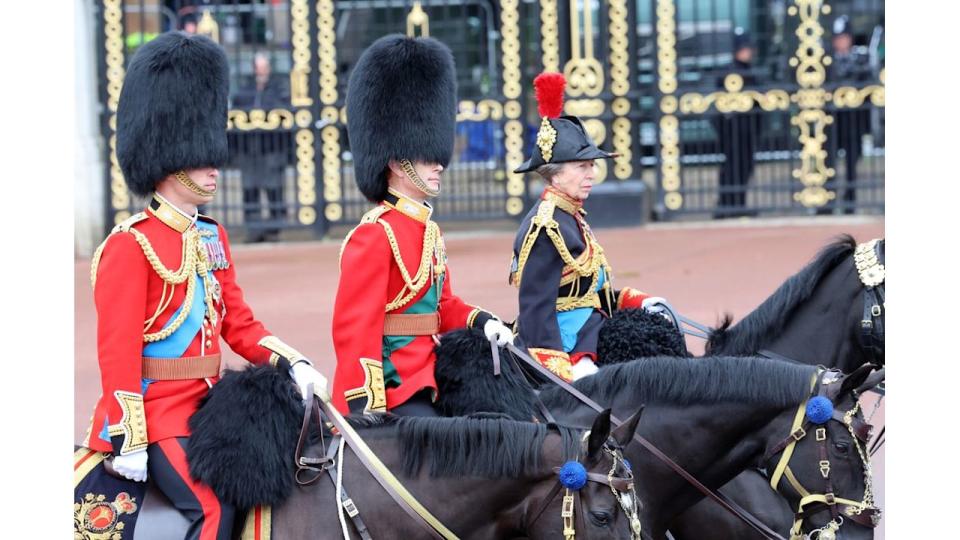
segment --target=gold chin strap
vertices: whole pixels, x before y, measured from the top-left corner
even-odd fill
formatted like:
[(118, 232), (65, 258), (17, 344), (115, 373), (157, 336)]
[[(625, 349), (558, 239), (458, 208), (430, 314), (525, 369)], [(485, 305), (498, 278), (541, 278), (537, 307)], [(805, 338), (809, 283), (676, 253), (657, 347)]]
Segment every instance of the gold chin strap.
[(405, 159), (400, 161), (401, 168), (406, 175), (417, 188), (428, 196), (435, 197), (440, 194), (440, 189), (435, 190), (429, 187), (421, 177), (417, 173), (412, 163), (408, 160)]
[(198, 195), (206, 197), (211, 197), (216, 193), (216, 189), (212, 190), (207, 190), (197, 184), (187, 175), (185, 171), (181, 170), (174, 173), (176, 180), (191, 191)]

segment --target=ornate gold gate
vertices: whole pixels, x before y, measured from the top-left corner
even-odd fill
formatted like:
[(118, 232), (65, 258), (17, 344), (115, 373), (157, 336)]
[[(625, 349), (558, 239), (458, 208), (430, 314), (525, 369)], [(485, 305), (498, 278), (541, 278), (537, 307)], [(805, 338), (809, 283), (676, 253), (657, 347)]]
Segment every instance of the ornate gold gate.
[[(876, 82), (866, 84), (845, 80), (828, 81), (828, 69), (833, 60), (825, 49), (825, 21), (830, 15), (840, 17), (826, 0), (792, 0), (786, 10), (787, 27), (793, 29), (795, 48), (787, 61), (794, 80), (759, 81), (751, 89), (739, 73), (730, 73), (723, 78), (723, 87), (716, 91), (703, 91), (703, 81), (694, 84), (678, 82), (678, 21), (690, 18), (678, 12), (675, 0), (655, 0), (658, 86), (659, 194), (659, 215), (665, 217), (690, 212), (712, 211), (720, 218), (727, 209), (740, 216), (746, 208), (724, 208), (708, 198), (717, 196), (720, 188), (702, 173), (699, 156), (711, 152), (686, 141), (681, 129), (684, 122), (693, 123), (706, 117), (734, 118), (738, 115), (756, 115), (762, 129), (778, 118), (789, 118), (788, 140), (756, 149), (773, 155), (769, 161), (783, 166), (773, 169), (771, 178), (750, 177), (751, 186), (746, 191), (766, 190), (772, 196), (765, 202), (759, 194), (745, 205), (750, 215), (769, 210), (778, 212), (830, 208), (837, 202), (836, 168), (830, 165), (838, 146), (836, 131), (830, 132), (836, 116), (855, 111), (881, 113), (885, 104), (884, 85), (885, 72), (880, 65), (874, 70)], [(870, 177), (854, 181), (857, 162), (847, 166), (845, 188), (867, 196), (867, 200), (845, 201), (843, 211), (852, 212), (854, 208), (883, 211), (883, 171), (870, 170)], [(877, 2), (859, 15), (860, 21), (882, 19), (883, 5)], [(740, 136), (748, 141), (762, 133), (750, 126), (751, 136)], [(869, 131), (880, 133), (882, 140), (882, 127), (874, 126)], [(689, 164), (692, 171), (686, 175), (682, 161)], [(688, 49), (687, 58), (703, 52)], [(833, 148), (828, 145), (829, 134), (834, 134)], [(848, 15), (852, 5), (843, 3)], [(859, 139), (851, 144), (862, 145)]]
[[(354, 186), (344, 99), (349, 72), (363, 48), (389, 32), (441, 38), (455, 52), (460, 88), (457, 147), (435, 215), (443, 220), (519, 218), (535, 196), (534, 177), (511, 172), (529, 155), (538, 120), (531, 81), (542, 70), (562, 71), (568, 79), (566, 114), (578, 115), (601, 148), (620, 154), (616, 160), (600, 163), (599, 182), (644, 181), (656, 189), (655, 216), (664, 219), (683, 214), (725, 211), (717, 178), (728, 158), (723, 155), (718, 118), (756, 115), (756, 170), (746, 189), (747, 206), (762, 213), (783, 213), (833, 206), (839, 189), (852, 186), (851, 163), (870, 169), (856, 184), (857, 201), (843, 201), (844, 210), (882, 211), (884, 71), (877, 65), (872, 80), (830, 80), (825, 24), (844, 11), (862, 26), (860, 36), (884, 12), (880, 0), (864, 0), (856, 13), (850, 0), (729, 0), (730, 13), (704, 15), (708, 0), (693, 0), (678, 11), (676, 0), (466, 0), (312, 0), (221, 2), (182, 0), (101, 0), (103, 133), (107, 142), (108, 228), (143, 206), (128, 194), (115, 155), (115, 114), (126, 63), (137, 47), (160, 32), (184, 29), (208, 35), (223, 45), (232, 63), (229, 133), (232, 159), (223, 172), (225, 192), (206, 210), (230, 228), (260, 239), (266, 233), (321, 235), (331, 226), (354, 224), (369, 205)], [(732, 72), (717, 85), (711, 80), (731, 63), (726, 47), (734, 26), (765, 28), (773, 20), (773, 28), (755, 34), (768, 79), (752, 81)], [(855, 118), (868, 126), (855, 147), (837, 143), (838, 118)], [(264, 100), (256, 65), (267, 58), (270, 81), (282, 81), (282, 100)], [(835, 158), (847, 154), (846, 168)]]

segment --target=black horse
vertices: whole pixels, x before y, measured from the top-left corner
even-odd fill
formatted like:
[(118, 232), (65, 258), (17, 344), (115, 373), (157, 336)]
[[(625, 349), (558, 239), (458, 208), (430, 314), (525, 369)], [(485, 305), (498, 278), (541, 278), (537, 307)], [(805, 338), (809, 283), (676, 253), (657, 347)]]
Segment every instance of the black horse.
[[(753, 355), (765, 350), (807, 364), (836, 368), (848, 373), (867, 363), (884, 364), (883, 335), (876, 330), (884, 326), (883, 305), (875, 314), (865, 315), (873, 306), (867, 303), (866, 286), (861, 280), (854, 259), (857, 242), (848, 235), (843, 235), (835, 242), (827, 246), (806, 266), (780, 286), (769, 298), (734, 326), (729, 315), (709, 339), (706, 348), (706, 355)], [(775, 530), (786, 530), (792, 521), (798, 492), (784, 482), (779, 492), (770, 487), (768, 479), (755, 470), (747, 470), (722, 488), (723, 492)], [(701, 539), (703, 530), (719, 531), (722, 538), (760, 538), (753, 530), (711, 501), (702, 501), (681, 515), (669, 528), (677, 540)], [(878, 259), (883, 262), (885, 241), (879, 240)], [(788, 507), (783, 497), (790, 499)]]
[[(832, 367), (847, 373), (866, 363), (884, 364), (881, 334), (878, 346), (871, 346), (877, 337), (864, 338), (865, 286), (861, 281), (854, 259), (857, 243), (850, 235), (841, 235), (838, 240), (822, 249), (813, 261), (787, 280), (767, 299), (734, 326), (729, 315), (710, 336), (705, 351), (707, 356), (728, 356), (755, 355), (764, 349), (805, 364)], [(882, 263), (885, 241), (879, 240), (878, 244)], [(882, 327), (883, 309), (881, 304), (878, 316)]]
[[(634, 523), (639, 527), (637, 501), (629, 465), (623, 460), (621, 447), (631, 439), (640, 419), (640, 407), (628, 422), (612, 431), (609, 410), (595, 416), (588, 435), (575, 429), (496, 418), (401, 418), (389, 414), (348, 418), (351, 424), (385, 465), (419, 501), (460, 538), (558, 538), (564, 533), (563, 495), (572, 495), (572, 528), (584, 538), (634, 539)], [(240, 371), (227, 371), (191, 419), (192, 434), (187, 449), (192, 475), (212, 487), (221, 499), (240, 509), (256, 506), (246, 520), (246, 534), (267, 539), (333, 538), (341, 535), (333, 482), (317, 476), (305, 486), (294, 486), (296, 445), (304, 412), (289, 377), (272, 367), (253, 367)], [(347, 445), (342, 460), (342, 483), (373, 538), (420, 538), (425, 534), (370, 475)], [(116, 500), (126, 505), (125, 528), (132, 538), (186, 538), (188, 523), (161, 494), (138, 483), (103, 474), (98, 483), (124, 495)], [(115, 495), (111, 492), (103, 502), (78, 491), (74, 525), (78, 534), (92, 531), (104, 509), (123, 515), (116, 505), (107, 507)], [(558, 468), (572, 462), (581, 463), (587, 481), (580, 489), (566, 491), (559, 488)], [(315, 432), (305, 455), (322, 455)], [(78, 451), (78, 459), (102, 461), (102, 453)], [(83, 488), (95, 485), (94, 478), (85, 478)], [(239, 523), (234, 537), (242, 536)], [(329, 444), (330, 431), (323, 430)]]
[[(646, 405), (645, 420), (638, 432), (713, 490), (749, 467), (767, 466), (782, 455), (782, 450), (767, 456), (768, 451), (789, 436), (799, 407), (811, 397), (811, 382), (823, 383), (823, 373), (833, 373), (832, 405), (839, 411), (853, 411), (859, 394), (878, 383), (877, 376), (868, 381), (871, 368), (866, 366), (845, 377), (837, 372), (820, 372), (815, 367), (764, 358), (728, 357), (698, 359), (666, 357), (643, 359), (601, 369), (599, 373), (575, 383), (577, 388), (599, 403), (612, 407), (615, 414), (625, 414), (642, 404)], [(642, 512), (644, 531), (652, 538), (662, 538), (675, 517), (703, 498), (702, 494), (638, 444), (632, 444), (625, 449), (639, 480), (638, 493), (644, 505)], [(829, 426), (830, 477), (834, 495), (861, 503), (858, 510), (872, 515), (868, 464), (861, 463), (863, 443), (855, 442), (834, 426)], [(795, 445), (789, 465), (798, 483), (811, 489), (822, 484), (820, 445), (813, 437), (804, 437)], [(594, 412), (558, 387), (543, 389), (540, 397), (560, 422), (585, 426)], [(806, 532), (827, 526), (832, 517), (830, 512), (813, 514), (801, 524)], [(871, 528), (858, 526), (844, 529), (848, 538), (871, 538)], [(711, 535), (711, 529), (699, 529), (699, 539)], [(855, 410), (850, 417), (862, 424), (862, 414)]]
[[(608, 474), (623, 475), (627, 472), (603, 451), (604, 445), (624, 446), (633, 434), (639, 415), (611, 433), (609, 411), (595, 418), (586, 442), (579, 430), (503, 419), (445, 418), (402, 418), (386, 415), (350, 420), (370, 447), (391, 470), (398, 471), (405, 487), (448, 528), (462, 538), (486, 539), (501, 538), (562, 539), (561, 494), (552, 491), (559, 481), (555, 469), (570, 460), (580, 460), (588, 471), (606, 478)], [(343, 485), (355, 503), (373, 538), (421, 538), (424, 534), (370, 476), (351, 450), (344, 457)], [(318, 484), (295, 491), (285, 503), (272, 509), (274, 538), (316, 538), (320, 530), (333, 537), (339, 529), (333, 483), (322, 479)], [(580, 500), (573, 506), (576, 537), (601, 539), (632, 538), (630, 522), (609, 485), (590, 482), (579, 491)]]

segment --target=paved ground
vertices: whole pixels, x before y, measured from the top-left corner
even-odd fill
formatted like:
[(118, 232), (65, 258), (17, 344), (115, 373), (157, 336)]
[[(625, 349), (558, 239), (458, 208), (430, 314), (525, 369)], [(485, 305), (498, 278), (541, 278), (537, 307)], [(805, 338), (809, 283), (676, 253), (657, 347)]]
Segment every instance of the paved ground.
[[(825, 217), (743, 222), (656, 224), (638, 228), (597, 230), (597, 234), (614, 269), (616, 284), (630, 285), (667, 298), (682, 314), (712, 325), (727, 311), (739, 318), (748, 313), (837, 234), (850, 233), (860, 242), (884, 235), (884, 222), (879, 218)], [(339, 240), (235, 247), (233, 251), (240, 281), (250, 305), (270, 330), (310, 357), (322, 372), (332, 379), (334, 362), (330, 328), (338, 271)], [(467, 301), (484, 307), (509, 320), (517, 315), (516, 292), (506, 284), (513, 232), (488, 233), (449, 233), (446, 238), (453, 290)], [(89, 260), (77, 260), (75, 271), (75, 441), (81, 441), (100, 390), (95, 345), (96, 324), (89, 278)], [(882, 494), (883, 451), (875, 464), (878, 491)], [(690, 339), (691, 351), (702, 352), (702, 342)], [(235, 366), (243, 362), (228, 351), (224, 357)], [(874, 421), (883, 424), (882, 409)]]

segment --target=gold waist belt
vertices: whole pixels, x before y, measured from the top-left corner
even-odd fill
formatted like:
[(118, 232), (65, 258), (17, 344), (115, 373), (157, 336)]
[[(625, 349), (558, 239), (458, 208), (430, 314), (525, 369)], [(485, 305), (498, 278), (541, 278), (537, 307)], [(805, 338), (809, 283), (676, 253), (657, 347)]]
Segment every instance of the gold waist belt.
[(438, 312), (436, 312), (421, 314), (386, 314), (384, 324), (383, 335), (388, 336), (409, 336), (432, 335), (439, 333), (440, 321)]
[(209, 378), (218, 376), (220, 372), (220, 366), (221, 354), (212, 355), (174, 358), (142, 358), (142, 377), (155, 380), (183, 380)]

